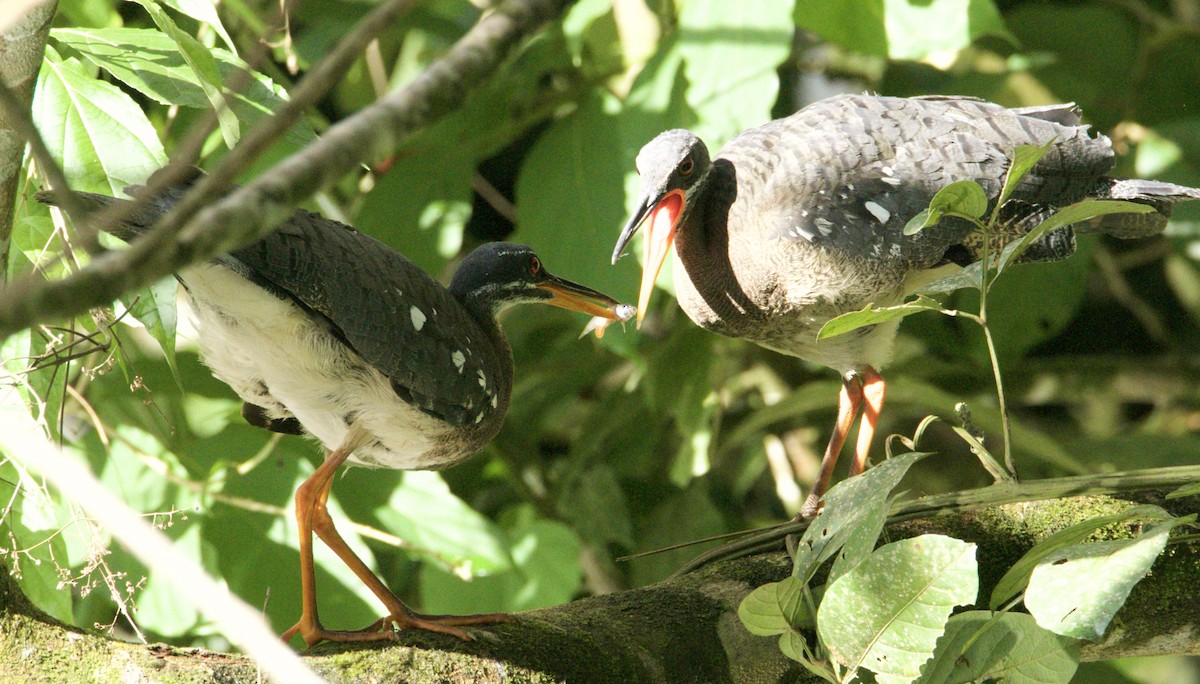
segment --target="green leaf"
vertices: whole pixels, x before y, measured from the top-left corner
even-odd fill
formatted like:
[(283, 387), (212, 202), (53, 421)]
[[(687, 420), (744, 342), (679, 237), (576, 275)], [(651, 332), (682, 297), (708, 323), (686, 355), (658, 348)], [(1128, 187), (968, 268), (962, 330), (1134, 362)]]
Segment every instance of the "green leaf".
[(793, 575), (807, 582), (821, 565), (849, 542), (856, 548), (864, 546), (864, 540), (858, 538), (858, 528), (875, 529), (877, 525), (877, 506), (880, 501), (887, 502), (890, 493), (901, 480), (913, 464), (929, 455), (924, 453), (910, 453), (888, 459), (858, 476), (838, 482), (823, 496), (824, 508), (806, 530), (797, 546)]
[(879, 684), (910, 682), (919, 676), (923, 664), (931, 657), (954, 607), (974, 602), (978, 591), (976, 545), (940, 535), (923, 535), (883, 546), (852, 570), (828, 586), (818, 612), (818, 631), (830, 654), (852, 672), (863, 666), (876, 673)]
[(236, 52), (236, 47), (231, 37), (226, 30), (221, 21), (216, 8), (216, 3), (212, 0), (164, 0), (164, 3), (177, 11), (211, 27), (231, 51)]
[[(613, 151), (620, 148), (619, 120), (611, 112), (618, 104), (608, 95), (585, 98), (574, 113), (553, 123), (534, 145), (521, 166), (516, 189), (518, 239), (534, 246), (547, 265), (557, 273), (605, 292), (623, 301), (633, 299), (638, 281), (636, 264), (633, 259), (625, 259), (610, 267), (612, 248), (624, 217), (623, 181), (626, 171), (621, 159)], [(563, 240), (564, 220), (571, 216), (571, 240)]]
[(1059, 228), (1082, 222), (1095, 217), (1119, 213), (1148, 213), (1156, 210), (1152, 206), (1119, 200), (1105, 200), (1087, 199), (1070, 205), (1059, 210), (1028, 233), (1018, 242), (1006, 246), (996, 264), (997, 272), (1001, 271), (1010, 263), (1021, 255), (1031, 244), (1050, 232)]
[(794, 630), (788, 630), (780, 635), (779, 646), (784, 655), (793, 660), (799, 662), (804, 661), (807, 643), (803, 636), (798, 632)]
[(855, 567), (864, 560), (873, 552), (885, 525), (894, 497), (874, 497), (864, 504), (857, 512), (857, 520), (855, 524), (846, 528), (841, 539), (841, 550), (836, 555), (826, 581), (831, 583)]
[(912, 217), (905, 225), (903, 229), (903, 235), (908, 236), (914, 235), (918, 233), (926, 227), (937, 224), (941, 219), (941, 215), (933, 212), (928, 208), (922, 210)]
[(739, 619), (750, 633), (760, 636), (773, 636), (791, 631), (791, 627), (784, 616), (778, 597), (779, 582), (773, 582), (758, 587), (748, 594), (739, 604), (738, 613)]
[(513, 562), (512, 568), (490, 575), (465, 579), (430, 564), (423, 564), (420, 576), (420, 591), (422, 606), (425, 610), (436, 613), (465, 614), (485, 612), (508, 612), (535, 609), (567, 602), (579, 591), (582, 575), (580, 560), (581, 545), (578, 536), (565, 524), (539, 517), (532, 504), (523, 504), (513, 510), (506, 511), (501, 520), (504, 536), (511, 551)]
[[(707, 480), (698, 478), (682, 492), (660, 497), (664, 501), (649, 514), (635, 521), (635, 551), (651, 550), (672, 544), (724, 533), (728, 530), (726, 521), (720, 509), (716, 507), (706, 488)], [(692, 558), (700, 547), (690, 547), (659, 553), (631, 561), (633, 586), (640, 586), (661, 580), (669, 576), (684, 562)]]
[(867, 326), (898, 318), (902, 318), (924, 311), (945, 311), (938, 301), (919, 295), (917, 298), (898, 305), (877, 307), (871, 302), (861, 310), (840, 315), (826, 322), (818, 333), (817, 340), (825, 340)]
[(899, 60), (922, 60), (936, 53), (948, 53), (960, 51), (981, 36), (994, 35), (1013, 40), (992, 0), (932, 0), (916, 3), (909, 0), (798, 0), (795, 15), (795, 25), (854, 51)]
[(240, 136), (240, 127), (236, 116), (226, 103), (223, 96), (223, 85), (217, 64), (209, 49), (201, 44), (193, 37), (180, 29), (154, 0), (133, 0), (146, 10), (160, 30), (173, 40), (186, 63), (195, 75), (197, 84), (203, 89), (205, 96), (217, 117), (222, 136), (227, 147), (231, 149), (235, 146)]
[(88, 74), (76, 60), (63, 60), (48, 46), (34, 97), (33, 117), (51, 153), (64, 168), (74, 189), (118, 195), (125, 186), (142, 182), (155, 170), (166, 164), (167, 157), (155, 131), (140, 107), (121, 90)]
[(144, 288), (134, 297), (122, 297), (131, 315), (142, 324), (159, 345), (174, 376), (182, 390), (183, 386), (178, 371), (175, 351), (177, 314), (176, 306), (177, 294), (177, 281), (173, 278), (164, 278)]
[(968, 684), (973, 682), (994, 681), (1009, 684), (1068, 684), (1074, 675), (1078, 665), (1078, 648), (1073, 640), (1052, 633), (1039, 627), (1031, 616), (1019, 613), (1006, 613), (994, 616), (989, 611), (970, 611), (955, 615), (947, 622), (945, 635), (939, 639), (933, 660), (924, 668), (917, 684)]
[(977, 182), (970, 180), (962, 180), (953, 182), (941, 188), (930, 201), (929, 209), (931, 213), (936, 214), (954, 213), (976, 219), (981, 217), (986, 213), (988, 205), (988, 199), (984, 190)]
[(915, 292), (924, 295), (945, 294), (964, 289), (980, 288), (981, 268), (981, 263), (977, 261), (959, 270), (953, 272), (946, 276), (928, 283), (919, 287)]
[[(161, 104), (200, 108), (210, 107), (210, 100), (197, 74), (188, 64), (174, 41), (162, 32), (151, 29), (121, 28), (56, 28), (51, 31), (52, 38), (80, 53), (84, 58), (135, 90)], [(236, 92), (228, 92), (224, 95), (238, 120), (250, 125), (274, 112), (287, 100), (287, 92), (265, 75), (250, 70), (246, 64), (235, 55), (222, 49), (210, 49), (223, 83), (244, 83)], [(315, 140), (316, 136), (310, 124), (302, 121), (290, 128), (285, 138), (291, 146), (299, 146)]]
[(1200, 495), (1200, 482), (1182, 486), (1166, 495), (1166, 499), (1168, 500), (1192, 496)]
[(377, 508), (375, 514), (391, 533), (412, 544), (419, 554), (463, 575), (493, 573), (513, 566), (505, 545), (492, 523), (453, 494), (440, 475), (431, 471), (410, 471), (404, 473), (403, 479), (386, 504)]
[(903, 230), (903, 235), (914, 235), (926, 227), (937, 224), (946, 214), (953, 214), (977, 220), (986, 213), (988, 204), (986, 193), (976, 181), (962, 180), (953, 182), (941, 188), (930, 201), (928, 208), (920, 212), (907, 222)]
[(1172, 527), (1191, 522), (1195, 516), (1174, 519), (1151, 527), (1141, 536), (1134, 539), (1078, 544), (1065, 547), (1046, 557), (1033, 569), (1025, 595), (1025, 606), (1041, 626), (1057, 634), (1082, 639), (1098, 639), (1103, 635), (1113, 617), (1124, 603), (1134, 585), (1142, 579), (1165, 547)]
[(999, 12), (992, 0), (930, 0), (926, 2), (913, 2), (909, 0), (884, 0), (885, 24), (888, 46), (888, 56), (894, 60), (922, 60), (938, 53), (956, 52), (967, 47), (978, 38), (984, 36), (998, 36), (1016, 42), (1009, 33)]
[[(141, 628), (163, 636), (180, 637), (194, 630), (204, 620), (193, 602), (186, 597), (168, 577), (152, 574), (147, 579), (144, 589), (136, 595), (138, 623)], [(182, 551), (211, 573), (218, 575), (211, 543), (201, 537), (202, 528), (200, 524), (189, 523), (181, 535), (164, 529), (172, 538), (173, 546)]]
[(812, 629), (815, 625), (815, 620), (808, 609), (808, 605), (804, 598), (804, 582), (794, 576), (790, 576), (778, 583), (776, 595), (780, 610), (786, 621), (792, 628), (803, 629)]
[(1095, 531), (1105, 526), (1136, 519), (1163, 520), (1173, 517), (1159, 506), (1147, 505), (1134, 506), (1119, 513), (1095, 517), (1051, 534), (1039, 542), (1022, 556), (1005, 574), (997, 583), (992, 593), (989, 603), (990, 610), (997, 610), (1025, 588), (1034, 569), (1042, 561), (1059, 550), (1082, 542)]
[(1048, 151), (1056, 139), (1052, 138), (1041, 145), (1020, 145), (1015, 148), (996, 206), (1001, 208), (1016, 189), (1023, 178), (1041, 159)]
[[(6, 455), (28, 452), (30, 442), (44, 442), (48, 434), (35, 406), (29, 406), (20, 392), (5, 391), (0, 394), (0, 448), (0, 494), (8, 504), (0, 510), (0, 529), (6, 551), (21, 551), (5, 558), (7, 566), (4, 571), (13, 572), (26, 596), (40, 608), (56, 618), (68, 623), (72, 620), (73, 597), (71, 591), (59, 585), (61, 571), (69, 561), (57, 504), (40, 481)], [(20, 383), (21, 379), (9, 375), (7, 370), (20, 362), (9, 362), (0, 367), (0, 378), (6, 383)], [(18, 349), (28, 340), (15, 334)], [(6, 352), (14, 349), (7, 343), (1, 349)]]
[(628, 504), (619, 482), (611, 467), (603, 463), (598, 463), (572, 475), (563, 483), (561, 493), (557, 500), (558, 511), (588, 543), (601, 547), (611, 543), (617, 543), (628, 549), (634, 547), (634, 533)]
[(693, 130), (714, 151), (740, 131), (769, 120), (779, 92), (778, 67), (791, 55), (794, 32), (791, 20), (795, 0), (762, 0), (752, 3), (728, 2), (724, 0), (691, 0), (681, 6), (679, 17), (679, 49), (685, 62), (684, 72), (688, 78), (687, 101), (701, 118)]

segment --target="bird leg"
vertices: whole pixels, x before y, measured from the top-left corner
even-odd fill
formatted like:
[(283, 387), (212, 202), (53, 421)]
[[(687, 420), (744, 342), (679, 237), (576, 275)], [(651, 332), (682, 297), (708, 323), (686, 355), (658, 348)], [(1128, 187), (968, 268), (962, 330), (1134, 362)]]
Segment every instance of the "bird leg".
[(854, 476), (860, 474), (864, 471), (870, 448), (884, 401), (886, 385), (882, 376), (874, 368), (867, 366), (860, 373), (863, 399), (862, 414), (856, 446), (855, 458), (850, 467), (849, 475)]
[[(296, 497), (296, 514), (300, 535), (302, 614), (298, 622), (283, 634), (284, 641), (299, 633), (309, 647), (323, 640), (336, 641), (369, 641), (394, 639), (393, 625), (446, 633), (468, 641), (472, 639), (471, 635), (455, 626), (511, 621), (511, 616), (504, 614), (488, 614), (461, 616), (423, 615), (412, 611), (375, 575), (340, 536), (327, 509), (327, 501), (337, 469), (361, 442), (362, 434), (353, 430), (343, 445), (328, 455), (325, 461), (298, 489)], [(314, 565), (312, 551), (312, 536), (314, 532), (355, 574), (387, 608), (389, 615), (361, 630), (328, 630), (320, 624), (317, 609)]]
[[(857, 373), (852, 371), (843, 377), (843, 386), (839, 396), (838, 412), (834, 431), (831, 436), (822, 460), (817, 480), (809, 496), (801, 508), (799, 515), (802, 518), (813, 518), (819, 511), (821, 497), (829, 486), (838, 457), (863, 401), (863, 385)], [(860, 429), (860, 446), (862, 442), (862, 434)], [(866, 440), (869, 446), (870, 435)]]

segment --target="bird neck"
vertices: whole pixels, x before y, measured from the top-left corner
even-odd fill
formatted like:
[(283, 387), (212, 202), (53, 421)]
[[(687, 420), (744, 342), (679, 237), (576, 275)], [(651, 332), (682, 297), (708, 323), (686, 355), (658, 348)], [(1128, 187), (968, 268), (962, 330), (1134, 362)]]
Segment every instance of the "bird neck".
[(731, 326), (747, 323), (761, 315), (761, 307), (743, 284), (754, 280), (753, 268), (760, 260), (748, 258), (736, 235), (731, 235), (730, 213), (738, 194), (736, 170), (726, 159), (716, 159), (702, 186), (694, 191), (690, 209), (677, 229), (675, 243), (677, 262), (675, 272), (676, 293), (681, 307), (697, 325), (713, 332), (730, 335), (736, 332)]
[(496, 420), (502, 421), (509, 404), (515, 372), (511, 347), (498, 322), (496, 317), (505, 307), (503, 303), (490, 296), (490, 290), (476, 290), (464, 293), (453, 292), (453, 285), (451, 291), (478, 325), (490, 344), (481, 345), (482, 352), (491, 356), (485, 365), (494, 369), (497, 374), (495, 381), (498, 392), (498, 410), (491, 413)]

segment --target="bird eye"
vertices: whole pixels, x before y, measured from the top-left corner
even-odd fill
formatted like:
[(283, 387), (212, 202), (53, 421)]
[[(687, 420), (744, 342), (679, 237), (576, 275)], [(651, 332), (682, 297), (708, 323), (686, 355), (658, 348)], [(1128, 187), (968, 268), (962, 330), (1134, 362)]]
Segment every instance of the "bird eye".
[(541, 263), (538, 257), (534, 256), (530, 259), (528, 268), (531, 275), (538, 275), (541, 270)]
[(680, 163), (678, 169), (680, 174), (685, 177), (690, 176), (694, 169), (694, 162), (691, 157), (685, 157)]

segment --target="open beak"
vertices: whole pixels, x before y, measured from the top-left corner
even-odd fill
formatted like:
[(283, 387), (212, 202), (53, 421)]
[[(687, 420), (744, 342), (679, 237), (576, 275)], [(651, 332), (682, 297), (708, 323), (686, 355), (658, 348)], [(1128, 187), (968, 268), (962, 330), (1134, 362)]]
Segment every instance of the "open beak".
[(545, 280), (537, 284), (537, 288), (549, 292), (552, 297), (544, 303), (611, 320), (621, 320), (621, 314), (617, 309), (622, 306), (618, 301), (600, 292), (548, 273)]
[(637, 325), (639, 329), (656, 280), (674, 240), (678, 222), (683, 210), (685, 198), (683, 191), (677, 189), (667, 193), (656, 201), (651, 198), (645, 198), (622, 231), (613, 254), (614, 263), (642, 224), (646, 223), (645, 245), (646, 249), (637, 310)]

